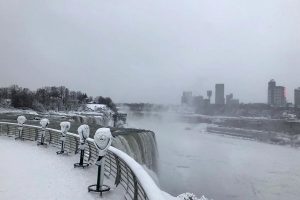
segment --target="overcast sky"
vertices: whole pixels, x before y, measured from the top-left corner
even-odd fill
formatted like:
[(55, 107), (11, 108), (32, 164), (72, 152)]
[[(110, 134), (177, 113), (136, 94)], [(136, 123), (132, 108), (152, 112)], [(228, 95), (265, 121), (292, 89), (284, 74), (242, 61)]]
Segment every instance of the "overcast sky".
[(97, 95), (110, 96), (117, 102), (179, 103), (182, 90), (191, 90), (196, 95), (205, 95), (207, 89), (214, 89), (214, 83), (225, 83), (225, 93), (232, 93), (243, 102), (267, 102), (267, 82), (273, 77), (279, 85), (287, 86), (288, 101), (293, 101), (293, 89), (300, 86), (300, 0), (134, 0), (11, 0), (0, 0), (0, 86), (8, 86), (15, 83), (33, 89), (49, 85), (65, 85), (71, 89), (84, 91), (93, 96)]

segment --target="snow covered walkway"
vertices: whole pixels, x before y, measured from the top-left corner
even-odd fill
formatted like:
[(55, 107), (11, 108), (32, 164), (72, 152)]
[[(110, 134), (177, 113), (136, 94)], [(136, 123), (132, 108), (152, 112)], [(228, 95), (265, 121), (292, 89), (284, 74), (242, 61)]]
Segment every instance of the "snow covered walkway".
[(37, 146), (36, 143), (28, 141), (16, 141), (12, 138), (9, 138), (5, 136), (0, 136), (0, 200), (30, 200), (80, 200), (84, 199), (87, 200), (91, 199), (114, 200), (124, 199), (123, 192), (121, 187), (115, 188), (113, 187), (113, 183), (106, 179), (106, 184), (112, 186), (112, 190), (110, 192), (103, 194), (103, 198), (100, 198), (99, 194), (89, 193), (87, 190), (88, 185), (95, 184), (97, 177), (97, 169), (95, 165), (87, 169), (74, 169), (73, 164), (79, 161), (79, 155), (61, 156), (56, 155), (56, 149), (52, 147), (44, 148), (46, 147)]

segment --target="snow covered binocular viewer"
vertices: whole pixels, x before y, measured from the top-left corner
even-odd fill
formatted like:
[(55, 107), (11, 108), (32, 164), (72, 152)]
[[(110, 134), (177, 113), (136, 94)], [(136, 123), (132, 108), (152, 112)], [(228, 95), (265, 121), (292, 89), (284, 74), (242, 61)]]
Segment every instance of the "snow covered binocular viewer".
[(107, 150), (110, 146), (112, 141), (112, 136), (109, 128), (99, 128), (96, 132), (94, 138), (94, 143), (97, 149), (99, 154), (98, 157), (96, 164), (98, 167), (97, 184), (91, 185), (88, 187), (88, 191), (91, 192), (96, 192), (100, 193), (100, 196), (102, 196), (102, 193), (110, 190), (110, 187), (106, 185), (103, 184), (104, 179), (104, 175), (105, 155), (107, 151)]
[(62, 136), (65, 137), (67, 132), (68, 132), (71, 126), (70, 122), (62, 122), (60, 123)]
[(109, 128), (99, 128), (96, 132), (94, 138), (94, 143), (99, 152), (99, 156), (103, 156), (105, 155), (107, 150), (111, 145), (112, 140), (112, 136)]
[(18, 116), (17, 120), (18, 126), (18, 136), (15, 137), (16, 140), (19, 139), (23, 140), (22, 135), (23, 130), (23, 126), (26, 121), (27, 120), (25, 116)]
[(89, 126), (84, 124), (85, 125), (81, 125), (78, 129), (78, 133), (80, 138), (80, 143), (83, 144), (85, 143), (87, 138), (88, 138), (90, 134), (90, 130)]
[(70, 122), (62, 122), (60, 123), (61, 129), (61, 133), (62, 135), (60, 139), (61, 143), (61, 150), (55, 153), (59, 154), (63, 154), (67, 151), (64, 150), (65, 144), (64, 144), (66, 139), (66, 135), (69, 130), (71, 126)]
[(47, 128), (47, 127), (50, 123), (48, 119), (45, 118), (40, 120), (40, 125), (41, 125), (43, 129)]
[(89, 166), (89, 164), (88, 163), (84, 163), (84, 155), (85, 145), (86, 147), (85, 143), (87, 139), (88, 138), (90, 133), (90, 129), (88, 125), (81, 125), (78, 129), (79, 139), (80, 137), (80, 143), (79, 147), (80, 151), (80, 162), (74, 164), (74, 168), (79, 167), (84, 168)]
[(40, 141), (36, 144), (38, 145), (47, 145), (43, 142), (45, 141), (46, 129), (47, 127), (50, 123), (48, 119), (45, 118), (40, 120), (40, 125), (42, 126), (41, 135)]
[(19, 116), (17, 119), (18, 125), (23, 126), (26, 121), (27, 120), (25, 116)]

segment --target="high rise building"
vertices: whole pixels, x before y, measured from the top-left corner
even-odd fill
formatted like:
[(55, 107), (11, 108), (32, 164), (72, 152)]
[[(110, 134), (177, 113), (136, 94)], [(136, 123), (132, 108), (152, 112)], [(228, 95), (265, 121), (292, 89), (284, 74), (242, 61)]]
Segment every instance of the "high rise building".
[(193, 96), (191, 91), (184, 91), (181, 99), (181, 104), (183, 105), (187, 105), (192, 106), (193, 102)]
[(276, 83), (274, 79), (273, 78), (270, 82), (269, 80), (268, 87), (268, 104), (270, 105), (274, 105), (274, 91), (276, 87)]
[(294, 101), (295, 107), (300, 108), (300, 87), (294, 90)]
[(274, 90), (274, 105), (280, 107), (285, 106), (286, 104), (285, 88), (286, 87), (280, 86), (276, 86)]
[(276, 82), (272, 79), (268, 84), (268, 104), (272, 106), (281, 107), (286, 105), (286, 100), (285, 87), (281, 86), (276, 86)]
[(215, 104), (219, 105), (223, 105), (225, 104), (225, 100), (224, 96), (225, 92), (225, 88), (224, 84), (216, 84), (215, 87)]

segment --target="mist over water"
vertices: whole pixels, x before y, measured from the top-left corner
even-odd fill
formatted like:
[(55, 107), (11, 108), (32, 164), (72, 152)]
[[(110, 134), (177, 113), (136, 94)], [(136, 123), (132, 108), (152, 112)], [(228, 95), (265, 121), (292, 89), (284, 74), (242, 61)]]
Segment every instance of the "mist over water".
[(299, 168), (300, 164), (300, 150), (294, 148), (268, 144), (226, 136), (210, 134), (206, 133), (206, 124), (191, 124), (178, 121), (177, 118), (171, 115), (152, 115), (141, 117), (136, 117), (130, 113), (128, 121), (130, 127), (149, 129), (155, 132), (158, 146), (159, 156), (159, 173), (160, 187), (171, 194), (176, 195), (189, 191), (194, 193), (199, 196), (203, 195), (216, 200), (261, 200), (265, 199), (274, 200), (280, 200), (285, 199), (294, 200), (299, 199), (300, 193), (300, 172)]

